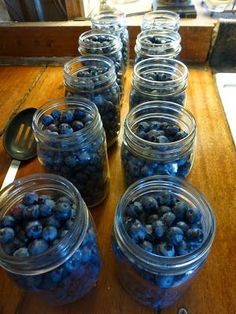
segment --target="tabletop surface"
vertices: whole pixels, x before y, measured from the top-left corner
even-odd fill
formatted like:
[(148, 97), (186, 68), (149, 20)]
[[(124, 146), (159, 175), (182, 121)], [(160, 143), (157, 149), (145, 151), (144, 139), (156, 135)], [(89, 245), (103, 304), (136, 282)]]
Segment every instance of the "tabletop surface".
[[(195, 116), (197, 124), (197, 140), (195, 161), (191, 172), (186, 181), (191, 183), (205, 195), (214, 210), (217, 223), (217, 230), (214, 243), (206, 264), (195, 279), (185, 295), (172, 307), (158, 311), (142, 306), (132, 299), (119, 285), (116, 274), (115, 259), (111, 246), (111, 235), (115, 209), (118, 201), (125, 190), (121, 168), (120, 149), (122, 138), (122, 130), (118, 142), (108, 152), (110, 168), (110, 176), (111, 180), (109, 196), (101, 205), (91, 210), (97, 229), (98, 238), (103, 260), (103, 268), (97, 286), (84, 298), (72, 304), (59, 307), (52, 307), (42, 302), (38, 296), (26, 293), (21, 290), (9, 279), (4, 270), (0, 268), (0, 314), (52, 314), (56, 313), (73, 314), (125, 314), (178, 313), (205, 314), (211, 313), (218, 314), (231, 314), (236, 313), (236, 209), (235, 185), (236, 167), (235, 148), (228, 127), (224, 112), (219, 100), (211, 70), (206, 67), (190, 67), (189, 84), (187, 90), (187, 102), (186, 106)], [(0, 67), (0, 186), (10, 164), (10, 158), (4, 150), (2, 142), (2, 135), (9, 118), (14, 114), (24, 108), (42, 106), (49, 98), (64, 97), (63, 75), (61, 67), (28, 67)], [(28, 162), (22, 163), (16, 177), (21, 177), (29, 174), (44, 171), (36, 158)], [(128, 110), (128, 99), (132, 69), (129, 69), (126, 82), (124, 104), (122, 108), (122, 123)], [(184, 307), (187, 311), (179, 311)]]

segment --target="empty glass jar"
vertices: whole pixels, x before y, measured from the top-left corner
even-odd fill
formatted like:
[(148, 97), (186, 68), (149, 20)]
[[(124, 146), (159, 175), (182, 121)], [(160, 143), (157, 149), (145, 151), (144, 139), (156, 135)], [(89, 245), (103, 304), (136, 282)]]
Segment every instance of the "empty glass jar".
[(141, 30), (149, 30), (154, 29), (160, 31), (178, 31), (180, 24), (180, 18), (178, 14), (172, 11), (164, 10), (155, 10), (157, 11), (152, 11), (145, 14), (144, 14), (141, 26)]

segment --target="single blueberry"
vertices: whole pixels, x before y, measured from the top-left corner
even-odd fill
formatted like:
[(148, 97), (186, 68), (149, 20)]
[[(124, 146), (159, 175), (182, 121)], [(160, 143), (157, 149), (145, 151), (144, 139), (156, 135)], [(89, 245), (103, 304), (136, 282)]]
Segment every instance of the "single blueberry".
[(30, 256), (30, 254), (28, 250), (28, 248), (24, 247), (22, 247), (18, 249), (13, 253), (13, 256), (24, 257)]
[(56, 204), (56, 207), (54, 211), (56, 219), (58, 219), (60, 221), (64, 221), (71, 218), (72, 210), (71, 205), (69, 203), (65, 202), (60, 202)]
[(175, 256), (175, 249), (173, 245), (169, 243), (165, 242), (163, 242), (159, 244), (157, 249), (158, 253), (159, 253), (164, 256), (171, 257)]
[(176, 247), (176, 251), (177, 255), (184, 255), (188, 254), (189, 250), (188, 252), (188, 246), (186, 242), (187, 241), (182, 240), (184, 241), (182, 241), (179, 243), (178, 244)]
[(135, 201), (135, 202), (128, 205), (126, 209), (126, 215), (133, 218), (138, 218), (143, 212), (143, 207), (141, 203), (137, 201)]
[(54, 118), (50, 115), (43, 115), (42, 118), (42, 123), (44, 126), (48, 126), (52, 123), (54, 122)]
[(29, 206), (27, 205), (32, 205), (36, 203), (37, 203), (38, 199), (38, 194), (35, 192), (29, 192), (25, 194), (23, 198), (23, 204)]
[(161, 220), (165, 225), (170, 226), (173, 224), (176, 218), (177, 217), (173, 214), (175, 213), (169, 212), (165, 213), (161, 218)]
[(164, 205), (160, 207), (159, 210), (159, 214), (162, 215), (168, 212), (171, 212), (171, 208), (168, 206), (164, 206)]
[(152, 228), (154, 233), (157, 238), (159, 238), (163, 237), (164, 234), (166, 230), (166, 226), (165, 225), (161, 220), (158, 220), (152, 223)]
[(147, 241), (143, 241), (141, 245), (142, 248), (147, 252), (148, 252), (152, 253), (153, 251), (153, 246), (151, 242)]
[(202, 242), (203, 240), (204, 235), (202, 230), (199, 228), (192, 228), (188, 229), (186, 233), (186, 237), (188, 240)]
[(13, 241), (15, 236), (15, 232), (14, 229), (13, 229), (9, 227), (5, 227), (0, 229), (0, 243), (9, 243)]
[(171, 194), (167, 191), (163, 191), (159, 193), (158, 192), (157, 200), (160, 205), (162, 205), (171, 206), (172, 202), (172, 198)]
[(148, 212), (148, 213), (156, 211), (158, 207), (158, 204), (155, 198), (151, 196), (145, 196), (141, 198), (142, 206), (143, 204), (144, 211)]
[(60, 117), (60, 121), (63, 123), (69, 123), (73, 121), (74, 117), (74, 112), (72, 110), (69, 110), (62, 112)]
[(189, 228), (188, 224), (187, 224), (183, 221), (178, 221), (176, 224), (177, 227), (181, 229), (183, 229), (181, 230), (185, 233)]
[(183, 229), (181, 229), (177, 227), (171, 227), (167, 230), (166, 234), (167, 238), (171, 244), (177, 245), (182, 242), (184, 238), (184, 234), (182, 230)]
[(24, 208), (22, 212), (22, 214), (23, 218), (28, 219), (37, 219), (39, 216), (40, 211), (39, 210), (39, 205), (37, 204), (33, 205), (31, 205)]
[(55, 120), (59, 120), (61, 114), (60, 110), (54, 109), (51, 113), (51, 115), (54, 119)]
[(28, 249), (31, 255), (37, 255), (41, 254), (46, 251), (47, 251), (48, 247), (48, 243), (43, 239), (36, 239), (34, 240), (29, 244)]
[(201, 213), (199, 209), (195, 208), (188, 208), (186, 211), (185, 217), (187, 222), (192, 223), (192, 224), (197, 222), (201, 220)]
[(147, 233), (147, 232), (145, 228), (140, 222), (141, 221), (136, 220), (135, 221), (131, 226), (129, 230), (129, 233), (132, 239), (136, 242), (141, 241), (139, 240), (144, 240)]
[(72, 127), (74, 131), (78, 131), (84, 128), (84, 126), (83, 122), (79, 121), (75, 121), (77, 120), (73, 121), (72, 126)]
[(188, 210), (188, 204), (184, 201), (180, 201), (176, 203), (172, 210), (174, 214), (175, 214), (177, 219), (183, 221), (187, 210)]
[(32, 221), (28, 223), (27, 224), (25, 230), (26, 234), (29, 239), (37, 239), (41, 237), (43, 229), (42, 224), (38, 221)]
[(45, 221), (44, 225), (47, 226), (45, 225), (51, 226), (55, 226), (53, 227), (59, 228), (61, 224), (59, 220), (53, 215), (51, 216), (49, 216)]
[(69, 135), (73, 133), (73, 129), (69, 124), (65, 123), (61, 123), (58, 128), (59, 134), (64, 135)]
[(49, 217), (52, 213), (53, 210), (55, 206), (55, 202), (51, 199), (45, 199), (39, 206), (39, 210), (40, 216), (45, 217)]
[(3, 227), (7, 227), (14, 228), (14, 227), (16, 223), (16, 221), (14, 217), (10, 215), (8, 215), (4, 216), (1, 220), (0, 225)]
[(52, 241), (56, 239), (57, 237), (57, 228), (53, 226), (47, 226), (43, 228), (43, 233), (42, 235), (44, 240), (48, 241)]

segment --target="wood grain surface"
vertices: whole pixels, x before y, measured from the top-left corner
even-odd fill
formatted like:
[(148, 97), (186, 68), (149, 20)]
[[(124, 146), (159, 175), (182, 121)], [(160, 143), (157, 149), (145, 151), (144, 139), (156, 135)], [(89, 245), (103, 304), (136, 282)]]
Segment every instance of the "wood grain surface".
[[(207, 197), (215, 212), (217, 223), (217, 231), (215, 240), (207, 262), (183, 298), (170, 308), (157, 311), (140, 305), (124, 292), (117, 281), (114, 255), (111, 248), (111, 236), (115, 208), (124, 190), (123, 178), (121, 169), (120, 148), (122, 137), (122, 131), (119, 137), (118, 143), (109, 151), (109, 157), (111, 180), (110, 194), (103, 204), (91, 210), (96, 224), (99, 242), (103, 259), (103, 268), (97, 286), (84, 298), (72, 304), (56, 308), (43, 303), (38, 296), (25, 293), (18, 288), (7, 276), (4, 270), (0, 268), (0, 314), (122, 314), (152, 314), (156, 313), (169, 314), (177, 314), (180, 308), (184, 308), (191, 314), (236, 314), (236, 252), (235, 247), (236, 239), (235, 190), (236, 166), (235, 149), (216, 90), (211, 70), (203, 67), (191, 67), (190, 71), (187, 102), (186, 106), (195, 116), (198, 128), (195, 162), (192, 171), (187, 180), (200, 190)], [(62, 78), (62, 67), (0, 67), (0, 128), (1, 132), (0, 149), (0, 184), (1, 184), (11, 160), (4, 151), (2, 143), (2, 133), (6, 124), (11, 116), (20, 110), (31, 106), (39, 107), (50, 98), (62, 97), (64, 93)], [(22, 164), (17, 176), (21, 177), (29, 174), (44, 171), (36, 159)], [(130, 86), (131, 68), (127, 75), (125, 99), (122, 109), (122, 123), (128, 110), (128, 97)]]

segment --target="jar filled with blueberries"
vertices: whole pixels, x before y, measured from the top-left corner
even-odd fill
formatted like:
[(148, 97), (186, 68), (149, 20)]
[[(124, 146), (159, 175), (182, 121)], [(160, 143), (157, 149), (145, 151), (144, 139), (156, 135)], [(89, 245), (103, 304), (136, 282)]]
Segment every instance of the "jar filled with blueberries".
[(117, 140), (120, 128), (120, 90), (117, 82), (117, 78), (113, 61), (107, 57), (103, 56), (90, 55), (88, 56), (83, 56), (77, 57), (71, 60), (64, 65), (64, 82), (67, 95), (71, 95), (76, 97), (80, 96), (91, 100), (97, 107), (101, 117), (106, 134), (108, 148)]
[(132, 86), (129, 101), (130, 105), (130, 109), (141, 103), (148, 101), (157, 100), (161, 100), (175, 102), (181, 105), (184, 105), (186, 97), (186, 93), (188, 74), (188, 70), (185, 64), (177, 60), (173, 59), (154, 57), (156, 58), (149, 58), (145, 60), (138, 62), (134, 67), (132, 82)]
[(159, 57), (175, 59), (180, 54), (181, 48), (180, 41), (181, 43), (181, 38), (178, 32), (170, 31), (147, 30), (149, 31), (143, 31), (138, 35), (136, 40), (135, 51), (136, 55), (135, 62), (136, 63), (145, 59), (155, 57)]
[(124, 125), (124, 134), (121, 152), (122, 163), (126, 184), (129, 185), (142, 178), (154, 175), (166, 175), (182, 177), (186, 177), (189, 173), (192, 167), (194, 159), (196, 134), (196, 123), (194, 118), (190, 112), (179, 105), (175, 103), (159, 101), (154, 101), (141, 104), (134, 108), (127, 114)]
[(121, 199), (116, 210), (114, 225), (113, 248), (116, 256), (118, 277), (123, 288), (139, 302), (145, 305), (158, 309), (170, 306), (181, 297), (204, 264), (210, 251), (215, 234), (216, 225), (213, 210), (203, 195), (192, 186), (183, 180), (178, 178), (165, 176), (154, 176), (137, 181), (127, 190)]
[(27, 291), (37, 293), (48, 302), (54, 305), (60, 305), (73, 302), (88, 293), (97, 282), (101, 268), (101, 259), (96, 237), (93, 221), (84, 202), (76, 188), (65, 178), (51, 174), (35, 174), (17, 180), (1, 191), (0, 198), (0, 264), (8, 273), (18, 286)]
[(176, 33), (179, 29), (180, 23), (180, 16), (176, 13), (172, 11), (164, 10), (158, 10), (154, 11), (151, 11), (147, 13), (144, 14), (141, 26), (141, 30), (151, 30), (168, 31), (176, 31)]
[(107, 195), (109, 187), (109, 171), (107, 153), (106, 139), (100, 116), (97, 108), (91, 101), (81, 98), (67, 98), (65, 99), (58, 99), (50, 101), (36, 111), (33, 118), (33, 125), (34, 135), (37, 142), (37, 153), (39, 161), (46, 169), (49, 172), (61, 175), (72, 182), (80, 192), (88, 207), (92, 207), (97, 205), (103, 201)]
[(119, 37), (105, 31), (99, 30), (91, 30), (85, 32), (80, 35), (79, 40), (79, 47), (78, 49), (81, 55), (85, 56), (86, 55), (103, 55), (110, 58), (114, 63), (117, 76), (117, 82), (120, 88), (121, 93), (123, 94), (124, 84), (123, 80), (124, 74), (124, 67), (122, 53), (122, 44)]
[(100, 12), (96, 12), (91, 16), (92, 29), (97, 29), (104, 30), (113, 34), (120, 38), (120, 39), (122, 43), (122, 51), (123, 61), (126, 69), (129, 63), (129, 35), (126, 23), (126, 18), (125, 13), (115, 9), (108, 9)]

